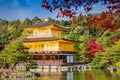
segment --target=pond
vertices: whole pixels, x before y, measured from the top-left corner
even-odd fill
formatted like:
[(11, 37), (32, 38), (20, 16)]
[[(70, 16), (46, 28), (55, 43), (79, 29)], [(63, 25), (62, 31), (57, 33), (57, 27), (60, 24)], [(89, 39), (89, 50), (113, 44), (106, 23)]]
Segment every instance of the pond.
[(36, 80), (120, 80), (120, 75), (119, 75), (115, 73), (110, 73), (110, 71), (106, 70), (89, 70), (85, 71), (79, 70), (81, 71), (72, 71), (58, 72), (43, 72), (41, 73), (41, 77), (38, 79)]

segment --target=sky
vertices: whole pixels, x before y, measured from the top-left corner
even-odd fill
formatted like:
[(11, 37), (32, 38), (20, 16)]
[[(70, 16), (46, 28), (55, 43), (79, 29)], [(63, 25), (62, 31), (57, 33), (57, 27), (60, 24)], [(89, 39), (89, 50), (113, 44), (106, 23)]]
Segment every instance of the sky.
[[(69, 18), (63, 17), (65, 18), (56, 18), (57, 14), (57, 11), (51, 12), (42, 8), (41, 5), (42, 7), (41, 2), (43, 0), (0, 0), (0, 19), (12, 20), (21, 19), (19, 20), (24, 20), (26, 18), (32, 19), (33, 18), (36, 16), (40, 18), (44, 18), (44, 20), (47, 16), (53, 18), (53, 19), (57, 19), (61, 20), (61, 19), (65, 20)], [(102, 6), (99, 4), (95, 4), (93, 10), (88, 13), (99, 13), (105, 10), (106, 10), (104, 6)], [(82, 7), (80, 10), (83, 11)], [(85, 12), (82, 13), (86, 14)]]

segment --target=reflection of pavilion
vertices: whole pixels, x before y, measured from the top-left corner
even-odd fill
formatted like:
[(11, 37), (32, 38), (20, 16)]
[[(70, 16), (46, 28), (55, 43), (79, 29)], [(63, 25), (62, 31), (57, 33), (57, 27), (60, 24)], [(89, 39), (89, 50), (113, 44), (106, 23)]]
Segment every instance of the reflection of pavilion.
[(40, 80), (64, 80), (62, 78), (62, 74), (63, 73), (59, 72), (55, 71), (57, 72), (43, 72), (39, 73), (41, 74)]
[(39, 79), (43, 80), (47, 80), (45, 79), (52, 80), (74, 80), (74, 74), (73, 76), (74, 72), (70, 71), (66, 72), (41, 72), (40, 75), (41, 73), (41, 78)]
[(65, 35), (61, 33), (63, 32), (61, 31), (67, 30), (67, 28), (62, 26), (57, 25), (48, 21), (43, 21), (45, 22), (40, 22), (33, 25), (31, 26), (27, 26), (23, 28), (26, 30), (28, 30), (32, 32), (29, 37), (23, 40), (25, 46), (29, 48), (30, 55), (34, 57), (34, 59), (38, 64), (40, 66), (59, 66), (65, 63), (73, 63), (74, 61), (73, 57), (75, 52), (77, 51), (74, 49), (74, 45), (79, 43), (76, 41), (65, 39)]
[(67, 80), (73, 80), (73, 76), (74, 76), (72, 71), (68, 71), (67, 74)]

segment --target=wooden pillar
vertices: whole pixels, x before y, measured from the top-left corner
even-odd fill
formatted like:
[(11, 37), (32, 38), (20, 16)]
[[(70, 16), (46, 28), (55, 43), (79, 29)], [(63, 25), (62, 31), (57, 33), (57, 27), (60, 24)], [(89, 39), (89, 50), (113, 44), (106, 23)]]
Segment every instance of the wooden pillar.
[(51, 65), (50, 53), (49, 51), (48, 60), (49, 62), (47, 64)]
[(58, 58), (59, 64), (60, 66), (60, 57), (58, 53)]
[(45, 53), (43, 56), (44, 64), (45, 66)]
[(54, 54), (53, 57), (53, 63), (54, 65), (55, 56)]
[(54, 63), (54, 54), (53, 56), (53, 65)]

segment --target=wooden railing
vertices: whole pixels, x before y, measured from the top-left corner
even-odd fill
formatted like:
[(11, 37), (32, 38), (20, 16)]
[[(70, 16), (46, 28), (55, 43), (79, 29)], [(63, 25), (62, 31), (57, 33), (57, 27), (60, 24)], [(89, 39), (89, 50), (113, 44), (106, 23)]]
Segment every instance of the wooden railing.
[(63, 62), (63, 60), (36, 60), (39, 66), (40, 65), (61, 65)]

